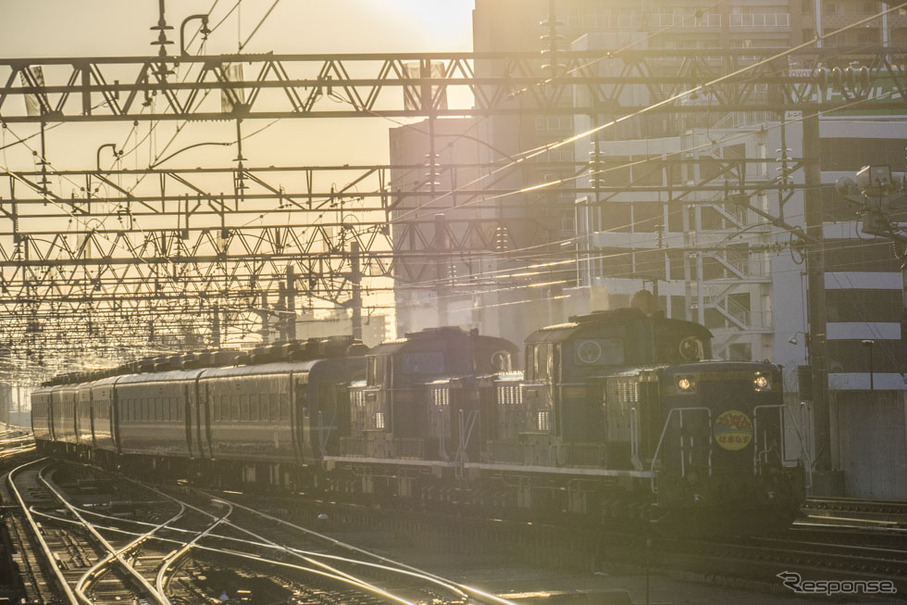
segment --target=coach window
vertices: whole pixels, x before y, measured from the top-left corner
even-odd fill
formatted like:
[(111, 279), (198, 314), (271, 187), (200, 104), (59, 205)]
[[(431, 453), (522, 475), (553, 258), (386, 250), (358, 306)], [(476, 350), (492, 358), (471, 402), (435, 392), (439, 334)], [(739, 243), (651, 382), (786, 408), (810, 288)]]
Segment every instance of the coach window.
[(278, 395), (275, 393), (271, 393), (268, 395), (268, 399), (270, 411), (270, 417), (272, 421), (280, 420), (280, 408), (278, 399)]
[(290, 418), (289, 399), (289, 393), (280, 393), (278, 397), (279, 397), (280, 414), (280, 419), (287, 422)]
[(251, 419), (250, 414), (249, 396), (246, 394), (239, 395), (240, 407), (240, 419), (247, 421)]
[(239, 396), (236, 394), (229, 395), (230, 405), (230, 420), (236, 421), (240, 420), (241, 416)]

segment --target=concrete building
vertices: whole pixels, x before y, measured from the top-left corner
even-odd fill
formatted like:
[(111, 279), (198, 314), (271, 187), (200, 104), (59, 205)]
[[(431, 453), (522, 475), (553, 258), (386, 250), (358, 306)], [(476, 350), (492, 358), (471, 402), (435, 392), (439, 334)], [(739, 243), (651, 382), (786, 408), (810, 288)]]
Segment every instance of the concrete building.
[[(889, 164), (900, 179), (907, 145), (907, 112), (883, 115), (869, 111), (824, 116), (818, 124), (826, 263), (827, 359), (831, 429), (830, 451), (816, 451), (811, 410), (800, 403), (797, 367), (808, 364), (807, 280), (802, 247), (790, 230), (804, 229), (804, 169), (794, 158), (804, 158), (802, 115), (727, 111), (646, 114), (536, 156), (495, 181), (495, 186), (521, 192), (488, 203), (443, 210), (444, 219), (526, 221), (519, 243), (486, 266), (451, 269), (435, 267), (427, 288), (398, 287), (398, 324), (410, 330), (442, 323), (465, 325), (517, 341), (540, 324), (562, 322), (571, 314), (626, 305), (634, 292), (643, 288), (655, 291), (666, 314), (702, 322), (715, 333), (715, 354), (726, 359), (771, 359), (783, 366), (791, 414), (789, 428), (802, 450), (787, 453), (811, 463), (828, 456), (835, 476), (822, 489), (854, 497), (907, 498), (902, 468), (907, 464), (907, 350), (904, 339), (904, 281), (890, 243), (863, 233), (856, 209), (835, 193), (834, 182), (868, 164)], [(889, 8), (887, 3), (822, 0), (728, 0), (710, 5), (682, 0), (620, 2), (604, 0), (477, 0), (474, 15), (475, 51), (547, 51), (550, 58), (560, 49), (590, 50), (643, 49), (667, 51), (663, 60), (647, 63), (652, 75), (676, 73), (682, 53), (732, 50), (745, 66), (747, 48), (790, 48), (821, 34), (820, 46), (895, 46), (907, 42), (907, 10), (867, 19)], [(391, 163), (437, 157), (436, 164), (502, 161), (587, 131), (622, 116), (604, 111), (593, 117), (524, 113), (445, 123), (437, 119), (430, 128), (470, 143), (441, 159), (436, 144), (426, 140), (427, 124), (398, 129), (392, 134)], [(592, 175), (576, 183), (599, 192), (578, 197), (535, 185), (566, 178), (582, 163), (592, 162)], [(643, 84), (620, 86), (618, 112), (653, 102), (652, 91)], [(478, 76), (505, 76), (500, 63), (479, 61), (475, 67)], [(434, 208), (420, 209), (420, 200), (409, 196), (407, 213), (428, 219)], [(557, 59), (539, 64), (538, 77), (557, 73)], [(716, 100), (707, 92), (682, 103), (709, 105)], [(573, 276), (564, 275), (565, 252), (574, 254)], [(600, 75), (616, 75), (614, 64), (603, 60), (598, 67)], [(581, 92), (558, 103), (588, 105)], [(896, 88), (882, 82), (880, 96), (899, 94)], [(789, 60), (785, 69), (813, 69)], [(788, 228), (773, 224), (766, 216), (781, 217)], [(833, 33), (865, 18), (860, 27)], [(770, 88), (755, 89), (769, 101)], [(513, 250), (534, 250), (521, 259)]]
[[(902, 180), (907, 142), (907, 112), (878, 113), (868, 101), (859, 111), (834, 113), (819, 119), (818, 143), (824, 232), (828, 402), (831, 429), (830, 452), (818, 447), (811, 409), (800, 405), (797, 367), (810, 363), (807, 275), (803, 249), (795, 230), (806, 230), (804, 201), (805, 169), (796, 167), (793, 158), (805, 158), (803, 114), (709, 113), (705, 124), (699, 115), (651, 125), (640, 119), (577, 142), (577, 157), (591, 157), (598, 163), (590, 187), (598, 180), (603, 192), (577, 201), (579, 282), (569, 301), (572, 312), (622, 306), (641, 287), (655, 291), (668, 315), (700, 321), (714, 331), (716, 355), (728, 359), (771, 359), (784, 367), (792, 430), (801, 438), (800, 456), (810, 465), (823, 455), (829, 458), (831, 470), (816, 487), (827, 493), (874, 498), (907, 498), (902, 469), (907, 462), (907, 346), (904, 339), (904, 281), (891, 242), (864, 233), (858, 209), (835, 191), (835, 183), (870, 164), (891, 165), (894, 180)], [(621, 33), (596, 33), (583, 36), (574, 43), (575, 49), (609, 49), (626, 40), (644, 48), (650, 40)], [(819, 28), (841, 27), (880, 8), (880, 3), (868, 2), (854, 14), (842, 16), (843, 7), (828, 10), (837, 18), (819, 22)], [(776, 36), (796, 20), (750, 12), (748, 20), (730, 19), (731, 30), (758, 21), (775, 23)], [(902, 35), (902, 29), (886, 32), (874, 27), (857, 33), (873, 44)], [(628, 86), (622, 97), (627, 105), (648, 103), (646, 88)], [(879, 99), (901, 94), (883, 78), (876, 81)], [(741, 206), (737, 184), (747, 183), (747, 203), (762, 213)], [(696, 48), (712, 48), (716, 39), (705, 32)], [(588, 131), (598, 125), (580, 117), (576, 132)], [(782, 217), (788, 228), (782, 228), (763, 217)], [(748, 38), (734, 37), (734, 46), (749, 46)], [(840, 38), (855, 43), (852, 31)], [(725, 15), (708, 24), (724, 23)]]

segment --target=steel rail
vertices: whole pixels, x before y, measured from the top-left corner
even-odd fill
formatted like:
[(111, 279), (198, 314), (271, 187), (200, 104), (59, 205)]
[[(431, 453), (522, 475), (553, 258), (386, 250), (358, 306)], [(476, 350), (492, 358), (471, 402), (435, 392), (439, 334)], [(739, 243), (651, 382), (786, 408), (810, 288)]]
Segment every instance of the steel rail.
[(15, 496), (28, 522), (44, 553), (48, 565), (52, 570), (58, 581), (61, 589), (67, 597), (71, 603), (78, 602), (76, 596), (69, 585), (61, 569), (56, 563), (50, 548), (43, 536), (35, 520), (29, 507), (27, 507), (21, 494), (15, 484), (14, 475), (26, 467), (43, 462), (47, 465), (48, 458), (41, 458), (39, 459), (22, 465), (10, 471), (7, 478), (10, 488)]
[[(87, 571), (83, 575), (75, 585), (75, 592), (89, 603), (90, 601), (85, 593), (90, 587), (92, 582), (101, 576), (100, 570), (106, 565), (115, 559), (119, 559), (125, 553), (137, 547), (149, 539), (154, 538), (155, 533), (183, 516), (185, 512), (185, 507), (181, 506), (180, 510), (172, 517), (166, 521), (154, 527), (149, 531), (140, 535), (134, 540), (116, 552), (110, 552)], [(161, 595), (167, 596), (161, 591)]]
[[(39, 478), (44, 484), (64, 505), (83, 525), (108, 552), (113, 553), (118, 550), (104, 538), (98, 531), (93, 524), (85, 519), (78, 508), (74, 506), (39, 472)], [(121, 554), (117, 554), (115, 557), (125, 570), (136, 579), (154, 600), (161, 605), (165, 605), (167, 603), (152, 585), (145, 579), (143, 575), (125, 560)], [(90, 604), (93, 603), (83, 596), (80, 601)]]

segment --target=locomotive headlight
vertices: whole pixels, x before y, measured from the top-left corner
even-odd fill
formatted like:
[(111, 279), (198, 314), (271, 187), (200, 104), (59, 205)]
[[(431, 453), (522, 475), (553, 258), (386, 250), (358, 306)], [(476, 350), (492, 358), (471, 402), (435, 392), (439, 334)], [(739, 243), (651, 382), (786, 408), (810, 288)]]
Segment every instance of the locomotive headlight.
[(680, 392), (685, 393), (691, 393), (695, 391), (695, 382), (693, 378), (684, 376), (677, 379), (677, 387)]
[(766, 391), (771, 391), (771, 382), (770, 377), (760, 372), (756, 372), (753, 382), (754, 388), (757, 392)]

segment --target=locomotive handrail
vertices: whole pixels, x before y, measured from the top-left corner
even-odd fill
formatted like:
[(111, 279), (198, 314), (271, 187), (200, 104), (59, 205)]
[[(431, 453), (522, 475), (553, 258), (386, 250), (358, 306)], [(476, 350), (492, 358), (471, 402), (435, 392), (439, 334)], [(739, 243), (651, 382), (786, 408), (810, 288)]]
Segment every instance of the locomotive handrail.
[(637, 406), (630, 407), (630, 439), (631, 461), (636, 471), (643, 470), (643, 465), (639, 457), (639, 412)]
[[(657, 493), (658, 489), (655, 483), (656, 476), (655, 467), (672, 415), (677, 411), (682, 426), (683, 411), (704, 411), (707, 413), (709, 426), (711, 426), (711, 408), (698, 406), (696, 407), (676, 408), (672, 408), (669, 412), (662, 430), (655, 452), (653, 453), (652, 462), (650, 467), (651, 477), (651, 489), (653, 493)], [(709, 476), (712, 476), (712, 468), (711, 447), (709, 452), (708, 465)], [(681, 476), (685, 476), (685, 472), (683, 469)], [(681, 462), (683, 466), (683, 460), (681, 457)]]
[(781, 439), (780, 448), (781, 446), (781, 458), (783, 462), (784, 442), (784, 408), (787, 407), (783, 404), (762, 404), (753, 407), (753, 426), (754, 446), (753, 467), (754, 475), (758, 474), (759, 466), (759, 458), (761, 454), (766, 454), (766, 463), (768, 450), (767, 448), (760, 453), (758, 439), (759, 435), (758, 430), (758, 410), (774, 408), (779, 411), (779, 432)]

